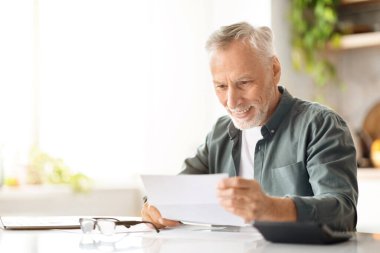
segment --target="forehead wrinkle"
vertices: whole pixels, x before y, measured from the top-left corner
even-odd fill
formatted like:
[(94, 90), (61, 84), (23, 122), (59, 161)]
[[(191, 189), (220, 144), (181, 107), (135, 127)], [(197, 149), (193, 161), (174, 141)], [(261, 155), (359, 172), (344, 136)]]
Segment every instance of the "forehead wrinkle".
[(225, 82), (227, 80), (231, 82), (235, 82), (244, 79), (253, 79), (254, 77), (252, 72), (244, 71), (245, 72), (237, 71), (229, 72), (225, 71), (222, 73), (216, 73), (213, 80), (217, 82), (222, 82), (222, 80)]

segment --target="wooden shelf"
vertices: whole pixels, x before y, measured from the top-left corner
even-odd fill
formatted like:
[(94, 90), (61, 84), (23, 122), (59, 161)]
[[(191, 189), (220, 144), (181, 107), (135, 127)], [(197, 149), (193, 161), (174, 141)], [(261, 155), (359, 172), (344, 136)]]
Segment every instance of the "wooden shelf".
[(379, 3), (380, 1), (378, 0), (341, 0), (340, 5), (344, 6), (345, 5), (349, 5), (362, 4), (366, 4)]
[(380, 32), (372, 32), (370, 33), (366, 33), (347, 35), (343, 35), (341, 38), (341, 43), (339, 48), (334, 48), (330, 46), (329, 47), (330, 49), (335, 51), (353, 49), (359, 48), (374, 47), (380, 46)]

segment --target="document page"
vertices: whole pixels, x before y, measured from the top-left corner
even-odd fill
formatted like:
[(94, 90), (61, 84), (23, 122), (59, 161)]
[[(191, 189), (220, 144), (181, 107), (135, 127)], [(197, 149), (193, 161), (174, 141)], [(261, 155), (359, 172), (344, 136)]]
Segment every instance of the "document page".
[(217, 195), (217, 185), (223, 178), (227, 178), (228, 174), (209, 174), (205, 175), (177, 175), (173, 176), (161, 175), (141, 175), (148, 198), (149, 203), (157, 207), (164, 218), (188, 222), (201, 223), (219, 225), (225, 225), (242, 226), (245, 224), (243, 219), (233, 214), (226, 211), (219, 205)]

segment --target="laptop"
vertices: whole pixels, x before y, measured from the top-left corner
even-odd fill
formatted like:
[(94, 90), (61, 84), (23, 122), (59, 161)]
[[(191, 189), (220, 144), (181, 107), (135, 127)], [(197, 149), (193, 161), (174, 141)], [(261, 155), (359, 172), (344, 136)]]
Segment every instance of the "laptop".
[(0, 228), (6, 230), (38, 230), (61, 229), (80, 229), (79, 218), (81, 217), (71, 216), (40, 216), (42, 217), (36, 216), (32, 217), (28, 216), (0, 216)]

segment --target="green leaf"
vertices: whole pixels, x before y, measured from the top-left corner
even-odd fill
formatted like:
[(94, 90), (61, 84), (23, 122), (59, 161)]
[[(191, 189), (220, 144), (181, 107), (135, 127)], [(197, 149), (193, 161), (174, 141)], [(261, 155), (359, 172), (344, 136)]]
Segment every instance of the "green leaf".
[(337, 21), (337, 11), (338, 0), (291, 0), (291, 6), (290, 19), (292, 30), (292, 52), (291, 54), (293, 67), (297, 70), (306, 72), (312, 78), (314, 83), (319, 87), (323, 87), (332, 80), (337, 79), (335, 68), (333, 64), (328, 59), (324, 57), (323, 51), (329, 43), (335, 47), (340, 44), (340, 38), (339, 34), (335, 33), (335, 28)]

